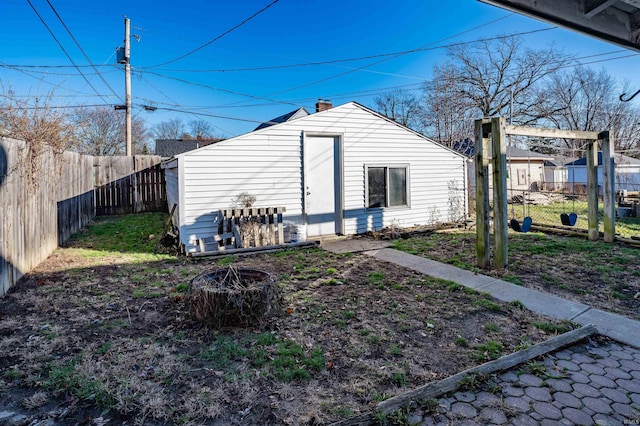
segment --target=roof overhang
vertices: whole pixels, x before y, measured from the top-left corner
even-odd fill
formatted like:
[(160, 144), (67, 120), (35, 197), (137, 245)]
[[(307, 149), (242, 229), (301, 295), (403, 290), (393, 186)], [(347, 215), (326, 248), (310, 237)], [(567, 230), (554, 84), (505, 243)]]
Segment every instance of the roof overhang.
[(582, 33), (640, 52), (640, 0), (478, 0), (483, 2), (538, 19)]

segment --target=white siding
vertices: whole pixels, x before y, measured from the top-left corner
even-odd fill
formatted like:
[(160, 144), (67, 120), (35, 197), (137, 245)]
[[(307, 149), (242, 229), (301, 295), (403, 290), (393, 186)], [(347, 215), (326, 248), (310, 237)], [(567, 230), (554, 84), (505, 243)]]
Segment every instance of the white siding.
[[(184, 172), (180, 186), (181, 192), (181, 241), (187, 245), (190, 238), (212, 235), (215, 227), (215, 211), (230, 207), (232, 198), (245, 191), (257, 196), (255, 207), (286, 206), (287, 216), (302, 222), (304, 210), (302, 191), (302, 142), (304, 135), (328, 135), (341, 137), (343, 157), (344, 229), (346, 234), (360, 233), (395, 224), (403, 227), (451, 220), (467, 213), (465, 182), (466, 165), (463, 157), (356, 104), (350, 103), (326, 111), (270, 127), (180, 155)], [(410, 208), (365, 209), (365, 166), (372, 164), (380, 165), (409, 164)], [(462, 213), (450, 211), (452, 203), (461, 203)]]
[[(169, 167), (165, 168), (165, 179), (166, 183), (167, 201), (169, 210), (170, 212), (174, 204), (180, 205), (179, 200), (179, 188), (178, 169), (176, 163), (175, 167)], [(180, 223), (179, 218), (179, 209), (176, 209), (173, 216), (172, 221), (175, 226), (178, 227)]]
[[(636, 191), (640, 190), (640, 167), (633, 165), (620, 165), (616, 164), (615, 173), (615, 182), (616, 190), (620, 190), (624, 189), (632, 191)], [(568, 172), (568, 180), (570, 188), (574, 183), (577, 187), (579, 185), (586, 186), (587, 180), (586, 166), (582, 165), (576, 166), (567, 166)], [(598, 184), (600, 188), (602, 187), (603, 177), (603, 169), (600, 165), (597, 170), (597, 174)]]
[(300, 147), (301, 131), (279, 132), (275, 129), (268, 128), (261, 131), (255, 132), (183, 154), (183, 165), (184, 172), (181, 184), (183, 207), (181, 221), (181, 242), (188, 246), (193, 244), (195, 238), (210, 236), (217, 234), (216, 211), (231, 207), (233, 198), (243, 192), (252, 193), (257, 199), (254, 207), (286, 207), (288, 215), (301, 215), (301, 152)]

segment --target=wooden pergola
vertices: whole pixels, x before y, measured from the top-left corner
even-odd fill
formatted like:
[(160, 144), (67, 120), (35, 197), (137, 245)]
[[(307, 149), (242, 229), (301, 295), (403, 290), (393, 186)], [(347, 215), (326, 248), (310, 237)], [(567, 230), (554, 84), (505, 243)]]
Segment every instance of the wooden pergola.
[(491, 178), (493, 190), (494, 221), (493, 225), (495, 246), (494, 251), (494, 268), (499, 269), (508, 267), (508, 228), (506, 140), (508, 135), (547, 138), (577, 139), (586, 141), (587, 174), (588, 228), (588, 240), (595, 241), (599, 239), (598, 220), (598, 144), (601, 143), (603, 172), (604, 242), (615, 242), (615, 217), (614, 140), (609, 131), (598, 132), (561, 130), (508, 125), (502, 117), (475, 120), (475, 138), (476, 154), (475, 159), (476, 189), (477, 263), (480, 268), (490, 267), (490, 247), (489, 182)]

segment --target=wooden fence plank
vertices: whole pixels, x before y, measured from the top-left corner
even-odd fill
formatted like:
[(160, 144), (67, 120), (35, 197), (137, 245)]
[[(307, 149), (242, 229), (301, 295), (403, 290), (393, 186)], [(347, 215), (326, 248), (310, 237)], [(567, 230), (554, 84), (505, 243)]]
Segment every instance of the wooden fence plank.
[[(31, 185), (24, 156), (26, 142), (5, 138), (0, 138), (0, 247), (0, 296), (4, 295), (19, 279), (45, 259), (61, 244), (65, 242), (76, 232), (84, 227), (96, 215), (131, 212), (133, 191), (141, 193), (142, 211), (167, 211), (164, 174), (160, 166), (160, 156), (142, 156), (138, 164), (145, 169), (136, 170), (130, 157), (95, 157), (72, 152), (56, 154), (47, 149), (36, 161), (36, 185)], [(131, 186), (132, 177), (136, 173), (141, 174), (139, 189)]]
[(168, 211), (166, 199), (166, 182), (164, 178), (164, 173), (160, 166), (160, 156), (141, 156), (129, 157), (121, 156), (119, 157), (97, 157), (94, 163), (95, 169), (97, 190), (96, 205), (96, 215), (108, 215), (145, 212), (152, 211)]

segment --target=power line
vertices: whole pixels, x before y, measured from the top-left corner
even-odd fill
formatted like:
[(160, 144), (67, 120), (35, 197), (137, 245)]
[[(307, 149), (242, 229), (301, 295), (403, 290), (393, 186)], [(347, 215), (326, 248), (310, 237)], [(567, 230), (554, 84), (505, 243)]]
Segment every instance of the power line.
[[(160, 107), (157, 109), (184, 113), (231, 120), (255, 123), (262, 123), (263, 121), (221, 115), (190, 111), (183, 109), (164, 107)], [(372, 95), (376, 92), (382, 93), (387, 90), (392, 89), (411, 87), (417, 88), (426, 84), (436, 82), (433, 79), (431, 82), (427, 82), (415, 84), (395, 86), (381, 89), (373, 89), (369, 91), (350, 92), (342, 94), (333, 94), (331, 98), (347, 97), (349, 95), (358, 95), (365, 96)], [(580, 64), (574, 64), (563, 66), (562, 68), (574, 67), (591, 63), (596, 63), (610, 61), (638, 55), (639, 54), (631, 54), (617, 57)], [(236, 105), (201, 107), (204, 108), (245, 107), (265, 106), (270, 104), (252, 104), (250, 105)], [(286, 103), (299, 106), (301, 102), (311, 101), (316, 98), (298, 98), (300, 99), (291, 100)], [(588, 55), (576, 59), (582, 59), (606, 55), (617, 52), (614, 51), (600, 54)], [(184, 108), (198, 108), (198, 106), (185, 107), (180, 105), (175, 105)], [(275, 101), (281, 103), (285, 103), (284, 101)]]
[(49, 105), (45, 107), (36, 107), (38, 106), (30, 107), (11, 107), (18, 110), (28, 110), (45, 109), (43, 108), (50, 109), (60, 109), (83, 108), (90, 108), (103, 107), (107, 107), (111, 108), (112, 104), (89, 104), (91, 105), (83, 104), (77, 105)]
[[(346, 75), (378, 64), (384, 62), (394, 59), (408, 53), (400, 53), (395, 55), (384, 58), (369, 64), (364, 65), (360, 67), (318, 80), (310, 82), (282, 91), (276, 92), (266, 96), (272, 96), (297, 90), (314, 85)], [(426, 48), (435, 44), (476, 30), (485, 26), (490, 25), (514, 15), (511, 13), (507, 15), (468, 29), (454, 34), (430, 43), (422, 47)], [(501, 36), (506, 38), (515, 36), (514, 35), (508, 36)]]
[(31, 0), (27, 0), (27, 2), (32, 9), (58, 45), (86, 82), (101, 99), (106, 103), (108, 102), (101, 96), (97, 90), (83, 73), (66, 50), (45, 21), (31, 2)]
[[(230, 105), (196, 106), (198, 105), (186, 106), (178, 103), (152, 84), (146, 79), (144, 79), (148, 84), (168, 99), (174, 104), (158, 103), (161, 105), (167, 105), (180, 108), (174, 111), (195, 114), (201, 114), (196, 112), (188, 112), (184, 109), (190, 109), (200, 108), (204, 109), (213, 108), (235, 108), (267, 106), (276, 103), (283, 103), (298, 106), (302, 103), (315, 101), (316, 97), (291, 99), (286, 101), (278, 101), (265, 98), (269, 103), (254, 104), (246, 105)], [(409, 84), (381, 88), (350, 92), (339, 93), (328, 95), (328, 97), (334, 99), (370, 96), (392, 90), (398, 89), (417, 90), (425, 86), (441, 81), (449, 80), (450, 78), (441, 79)], [(560, 68), (570, 68), (582, 65), (605, 62), (636, 56), (639, 54), (629, 54), (606, 59), (575, 64), (566, 65)], [(579, 57), (573, 59), (578, 60), (604, 56), (624, 51), (626, 50), (618, 50), (607, 52)], [(176, 80), (186, 83), (203, 86), (213, 90), (225, 90), (180, 79)], [(6, 64), (0, 62), (0, 67), (14, 68), (13, 66)], [(170, 79), (174, 78), (155, 73), (153, 74)], [(228, 119), (234, 119), (234, 118), (226, 116), (213, 116)], [(26, 71), (16, 69), (16, 71), (22, 72), (28, 75)], [(258, 122), (254, 120), (247, 120), (250, 122)], [(87, 94), (82, 94), (85, 96), (92, 96)], [(242, 121), (239, 117), (235, 119)], [(48, 84), (53, 84), (45, 81), (43, 81)], [(237, 94), (235, 91), (230, 93)], [(144, 101), (153, 102), (148, 100)]]
[(227, 30), (221, 34), (212, 39), (198, 47), (176, 58), (150, 67), (148, 68), (153, 68), (165, 65), (176, 62), (194, 53), (215, 42), (223, 37), (239, 28), (265, 11), (280, 1), (278, 0), (273, 0), (272, 2), (263, 8), (253, 14), (238, 24)]
[(116, 66), (111, 64), (93, 65), (40, 65), (18, 64), (4, 64), (9, 67), (28, 68), (77, 68), (100, 67), (106, 66), (110, 67), (114, 67)]
[(174, 108), (158, 107), (158, 110), (170, 111), (177, 112), (194, 115), (199, 116), (211, 117), (216, 118), (238, 121), (254, 123), (258, 123), (260, 124), (266, 122), (263, 120), (258, 120), (248, 119), (236, 117), (226, 116), (213, 114), (203, 113), (198, 113), (186, 110), (182, 110)]
[[(222, 69), (198, 70), (184, 69), (158, 69), (158, 71), (195, 73), (225, 73), (234, 72), (261, 71), (314, 66), (327, 65), (388, 57), (394, 57), (409, 54), (461, 46), (482, 42), (498, 40), (519, 36), (532, 34), (557, 29), (557, 27), (548, 27), (540, 29), (480, 39), (436, 46), (427, 46), (399, 51), (347, 58), (291, 64), (274, 65), (270, 66), (253, 67)], [(456, 37), (464, 33), (459, 33), (438, 41), (442, 41), (452, 37)], [(151, 68), (156, 68), (155, 67), (139, 67), (140, 69)], [(498, 20), (485, 24), (486, 25), (493, 23)], [(501, 20), (507, 17), (502, 17)]]
[(69, 35), (81, 52), (89, 64), (93, 69), (98, 76), (109, 89), (117, 98), (121, 98), (114, 90), (104, 78), (90, 59), (78, 41), (68, 27), (50, 1), (51, 0), (46, 0), (51, 9), (54, 13)]
[(147, 70), (146, 71), (147, 73), (158, 76), (164, 78), (173, 80), (192, 85), (206, 88), (211, 90), (218, 91), (230, 94), (237, 95), (259, 100), (266, 100), (273, 103), (296, 105), (289, 102), (284, 102), (269, 98), (257, 96), (225, 89), (215, 87), (211, 86), (201, 83), (193, 82), (175, 77), (168, 76), (163, 74)]
[[(27, 71), (16, 68), (0, 62), (0, 67), (10, 68), (25, 75), (29, 77), (37, 80), (42, 83), (52, 86), (55, 88), (60, 88), (61, 86), (60, 84), (56, 84), (45, 80), (41, 77), (37, 77), (32, 75), (33, 71)], [(63, 88), (63, 90), (74, 93), (84, 96), (93, 96), (73, 89)], [(95, 94), (99, 97), (104, 100), (101, 94)]]

